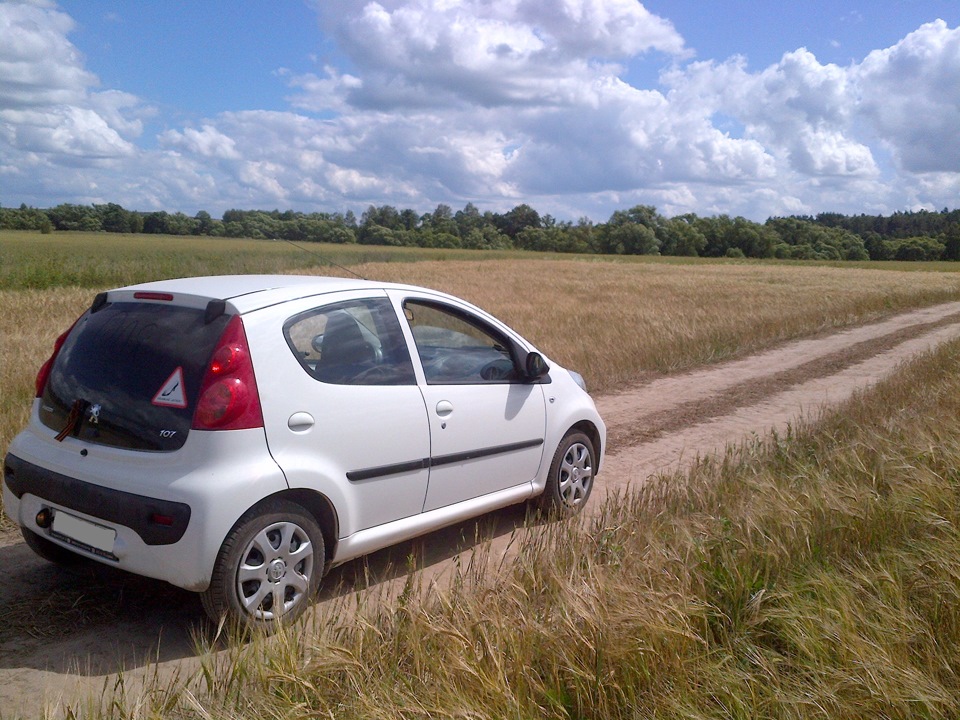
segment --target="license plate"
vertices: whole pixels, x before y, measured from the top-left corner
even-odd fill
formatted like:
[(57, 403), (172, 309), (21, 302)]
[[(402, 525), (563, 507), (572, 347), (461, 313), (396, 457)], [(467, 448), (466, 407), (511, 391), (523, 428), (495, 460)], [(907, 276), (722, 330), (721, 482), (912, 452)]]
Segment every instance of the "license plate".
[(110, 528), (96, 524), (61, 511), (57, 511), (54, 516), (51, 529), (54, 534), (73, 544), (103, 553), (112, 554), (117, 531)]

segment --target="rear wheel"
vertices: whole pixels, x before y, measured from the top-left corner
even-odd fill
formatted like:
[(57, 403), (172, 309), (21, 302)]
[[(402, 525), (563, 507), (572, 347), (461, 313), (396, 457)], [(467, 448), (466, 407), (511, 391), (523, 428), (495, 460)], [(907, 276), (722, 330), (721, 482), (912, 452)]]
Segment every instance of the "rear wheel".
[(324, 549), (322, 532), (313, 516), (296, 504), (284, 501), (275, 501), (265, 506), (251, 510), (240, 519), (223, 544), (217, 558), (210, 586), (201, 596), (205, 611), (216, 622), (225, 616), (249, 627), (273, 628), (280, 620), (286, 623), (295, 621), (308, 607), (316, 593), (323, 571)]
[(565, 516), (576, 514), (585, 504), (593, 488), (596, 464), (593, 442), (587, 435), (580, 431), (572, 430), (565, 435), (554, 454), (544, 492), (537, 499), (538, 508), (544, 513)]

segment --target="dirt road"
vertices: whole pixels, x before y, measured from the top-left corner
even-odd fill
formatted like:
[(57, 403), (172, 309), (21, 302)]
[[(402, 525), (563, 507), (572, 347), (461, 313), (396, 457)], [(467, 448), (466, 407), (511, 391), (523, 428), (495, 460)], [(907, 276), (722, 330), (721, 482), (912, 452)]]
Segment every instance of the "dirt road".
[[(799, 417), (812, 417), (893, 371), (899, 363), (944, 341), (960, 337), (960, 303), (951, 303), (895, 316), (884, 321), (795, 342), (753, 356), (680, 375), (657, 378), (632, 389), (597, 400), (609, 430), (609, 451), (590, 506), (597, 509), (607, 493), (641, 482), (658, 471), (674, 469), (695, 458), (775, 429), (782, 431)], [(192, 673), (194, 648), (191, 634), (203, 614), (197, 596), (158, 582), (102, 571), (87, 577), (70, 576), (36, 558), (15, 535), (0, 535), (0, 716), (39, 716), (45, 706), (112, 688), (116, 671), (121, 667), (129, 681), (148, 671)], [(427, 578), (440, 580), (456, 566), (453, 558), (476, 547), (478, 535), (491, 539), (491, 557), (496, 558), (508, 549), (511, 534), (523, 521), (523, 509), (510, 508), (476, 522), (465, 523), (335, 569), (325, 581), (319, 603), (368, 588), (375, 592), (406, 575), (410, 555), (418, 558)]]

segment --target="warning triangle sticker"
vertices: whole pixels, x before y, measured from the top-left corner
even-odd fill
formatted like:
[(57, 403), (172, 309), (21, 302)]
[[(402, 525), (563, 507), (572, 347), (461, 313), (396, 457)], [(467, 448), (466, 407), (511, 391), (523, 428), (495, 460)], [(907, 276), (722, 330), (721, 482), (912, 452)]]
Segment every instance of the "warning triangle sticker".
[(177, 367), (153, 398), (152, 405), (179, 408), (183, 408), (187, 407), (186, 397), (183, 378), (183, 372), (182, 367)]

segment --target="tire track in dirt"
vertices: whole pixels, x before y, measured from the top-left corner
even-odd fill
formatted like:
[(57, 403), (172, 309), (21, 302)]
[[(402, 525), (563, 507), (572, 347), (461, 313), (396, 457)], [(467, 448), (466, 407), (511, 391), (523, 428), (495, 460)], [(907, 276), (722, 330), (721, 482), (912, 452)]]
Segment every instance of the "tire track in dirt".
[[(601, 415), (609, 420), (608, 447), (613, 457), (636, 445), (643, 445), (648, 458), (652, 448), (681, 446), (701, 454), (718, 449), (715, 442), (707, 446), (695, 440), (707, 427), (718, 426), (723, 434), (728, 425), (725, 419), (745, 415), (760, 425), (750, 430), (743, 426), (740, 430), (762, 435), (773, 429), (785, 429), (784, 413), (797, 417), (811, 412), (811, 398), (823, 392), (822, 405), (836, 404), (857, 390), (873, 383), (904, 359), (960, 334), (960, 302), (952, 313), (950, 306), (937, 306), (942, 312), (934, 313), (931, 309), (905, 314), (887, 321), (820, 338), (799, 340), (768, 352), (676, 377), (670, 377), (597, 401)], [(604, 467), (604, 479), (611, 473)], [(639, 464), (648, 468), (649, 461)]]
[[(622, 490), (655, 474), (680, 469), (697, 457), (723, 451), (729, 445), (764, 436), (773, 431), (783, 434), (800, 419), (816, 419), (824, 409), (836, 406), (890, 374), (902, 363), (945, 342), (960, 338), (960, 321), (954, 320), (884, 348), (881, 352), (847, 364), (832, 374), (811, 377), (768, 394), (748, 404), (731, 406), (725, 414), (707, 418), (661, 436), (651, 441), (628, 446), (611, 454), (601, 473), (600, 498), (614, 490)], [(810, 363), (810, 369), (816, 368), (820, 363)]]
[[(815, 418), (823, 408), (835, 406), (893, 371), (902, 362), (941, 343), (960, 337), (960, 303), (949, 303), (897, 315), (878, 322), (787, 343), (759, 354), (677, 375), (660, 377), (613, 395), (597, 398), (598, 406), (609, 427), (608, 453), (587, 511), (598, 509), (607, 495), (646, 481), (652, 475), (682, 468), (697, 458), (775, 430), (782, 433), (800, 418)], [(192, 635), (203, 613), (195, 595), (162, 583), (99, 569), (79, 576), (68, 575), (36, 558), (15, 534), (0, 535), (0, 716), (38, 716), (48, 707), (113, 686), (116, 671), (123, 667), (128, 688), (155, 672), (189, 676), (197, 666)], [(475, 555), (493, 563), (511, 555), (525, 515), (522, 508), (511, 508), (443, 530), (334, 569), (323, 584), (318, 607), (351, 596), (373, 598), (400, 590), (408, 573), (410, 557), (416, 557), (423, 586), (442, 585)]]

